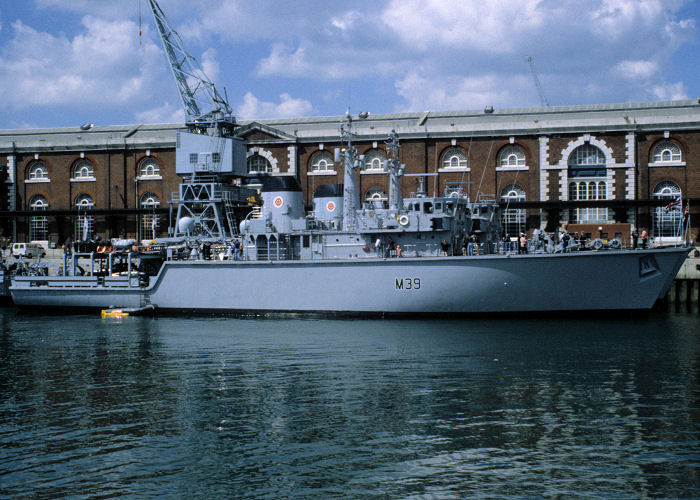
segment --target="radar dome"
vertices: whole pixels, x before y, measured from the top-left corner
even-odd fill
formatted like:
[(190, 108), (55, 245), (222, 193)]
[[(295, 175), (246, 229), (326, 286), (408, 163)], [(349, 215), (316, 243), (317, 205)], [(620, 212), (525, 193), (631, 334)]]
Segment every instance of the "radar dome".
[(193, 218), (185, 216), (178, 220), (178, 232), (185, 234), (191, 234), (194, 230), (195, 223)]

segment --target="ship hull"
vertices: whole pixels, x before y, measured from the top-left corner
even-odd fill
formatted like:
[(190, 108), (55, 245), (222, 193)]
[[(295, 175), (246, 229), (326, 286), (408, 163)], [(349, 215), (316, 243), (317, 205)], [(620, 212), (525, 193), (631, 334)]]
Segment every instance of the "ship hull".
[(453, 314), (648, 309), (667, 292), (689, 249), (672, 248), (636, 251), (582, 252), (558, 255), (538, 254), (530, 255), (305, 261), (167, 261), (148, 287), (100, 284), (94, 281), (83, 286), (79, 282), (80, 278), (17, 278), (10, 289), (15, 304), (25, 308), (100, 308), (121, 307), (136, 308), (150, 305), (163, 312), (384, 314), (408, 315), (417, 314)]

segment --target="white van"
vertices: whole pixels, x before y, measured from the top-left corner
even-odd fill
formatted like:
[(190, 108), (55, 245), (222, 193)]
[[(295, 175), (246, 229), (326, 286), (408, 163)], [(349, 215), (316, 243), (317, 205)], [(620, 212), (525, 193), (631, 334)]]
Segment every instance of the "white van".
[(33, 243), (13, 243), (12, 248), (12, 254), (14, 258), (18, 258), (22, 257), (29, 258), (34, 258), (38, 256), (45, 257), (45, 252), (43, 246), (39, 244)]

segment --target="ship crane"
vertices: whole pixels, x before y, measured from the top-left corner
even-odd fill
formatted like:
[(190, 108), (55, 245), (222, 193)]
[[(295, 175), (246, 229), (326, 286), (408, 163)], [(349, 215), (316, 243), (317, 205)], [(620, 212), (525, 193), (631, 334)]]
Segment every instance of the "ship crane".
[(238, 233), (238, 224), (235, 208), (246, 205), (246, 198), (255, 193), (231, 182), (233, 179), (247, 177), (246, 144), (242, 138), (235, 136), (236, 120), (226, 98), (219, 93), (198, 62), (186, 49), (179, 34), (173, 29), (156, 0), (148, 0), (159, 33), (164, 51), (184, 107), (186, 131), (178, 131), (176, 142), (176, 173), (184, 179), (170, 202), (177, 204), (176, 224), (171, 225), (171, 236), (179, 237), (183, 236), (212, 241), (228, 241)]
[(544, 93), (544, 91), (539, 79), (536, 71), (534, 66), (534, 62), (531, 56), (528, 56), (526, 59), (529, 65), (538, 93), (540, 101), (541, 106), (545, 107), (549, 107), (549, 104)]
[(205, 132), (210, 129), (223, 136), (229, 135), (237, 125), (230, 106), (227, 101), (217, 90), (213, 82), (209, 79), (198, 61), (186, 49), (179, 34), (173, 29), (159, 5), (155, 0), (149, 0), (149, 2), (165, 53), (182, 101), (185, 113), (185, 122), (188, 128), (193, 131)]

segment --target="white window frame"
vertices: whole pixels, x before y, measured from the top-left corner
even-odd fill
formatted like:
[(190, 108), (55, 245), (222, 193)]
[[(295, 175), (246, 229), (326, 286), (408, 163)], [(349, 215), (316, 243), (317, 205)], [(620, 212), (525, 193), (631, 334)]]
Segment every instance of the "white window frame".
[[(72, 182), (92, 182), (97, 180), (94, 176), (94, 168), (92, 164), (88, 161), (83, 159), (77, 162), (74, 166), (72, 170), (72, 176), (70, 180)], [(86, 170), (91, 175), (84, 175), (84, 171)]]
[(361, 174), (378, 174), (376, 173), (384, 174), (384, 163), (386, 160), (386, 156), (384, 152), (379, 150), (373, 150), (366, 154)]
[[(39, 161), (31, 164), (28, 169), (26, 183), (45, 183), (50, 182), (47, 166), (43, 162)], [(37, 170), (43, 172), (43, 175), (39, 176), (36, 175)]]
[(528, 166), (526, 164), (526, 156), (524, 150), (518, 146), (511, 145), (503, 149), (499, 157), (499, 164), (496, 168), (497, 171), (505, 171), (528, 170)]
[(308, 175), (335, 175), (335, 167), (332, 156), (326, 151), (318, 151), (312, 156)]
[(460, 149), (453, 147), (442, 153), (440, 160), (440, 165), (439, 172), (453, 172), (457, 171), (462, 172), (466, 172), (470, 171), (466, 154)]
[[(666, 140), (656, 145), (653, 150), (652, 155), (652, 162), (648, 165), (652, 167), (685, 166), (686, 164), (683, 160), (682, 151), (679, 145), (672, 141)], [(663, 158), (668, 155), (667, 159)]]
[[(259, 153), (255, 153), (247, 158), (247, 170), (248, 174), (265, 173), (272, 173), (272, 166), (269, 160), (260, 154)], [(263, 170), (259, 169), (252, 170), (250, 165), (254, 163), (263, 164), (264, 161), (265, 168)]]
[[(29, 241), (48, 241), (48, 217), (44, 216), (33, 216), (30, 218), (29, 237)], [(48, 201), (41, 195), (36, 195), (31, 198), (29, 206), (30, 210), (35, 211), (43, 211), (48, 210), (49, 206)]]
[[(158, 180), (162, 179), (160, 172), (160, 166), (156, 159), (152, 157), (147, 157), (142, 160), (139, 165), (139, 173), (138, 180)], [(148, 173), (150, 169), (153, 173)]]
[[(140, 235), (142, 240), (147, 240), (149, 241), (153, 239), (153, 225), (155, 221), (155, 232), (157, 236), (160, 225), (160, 219), (158, 214), (154, 213), (152, 214), (142, 214), (140, 218)], [(160, 199), (154, 192), (146, 192), (139, 199), (139, 207), (144, 208), (155, 209), (160, 207)]]

